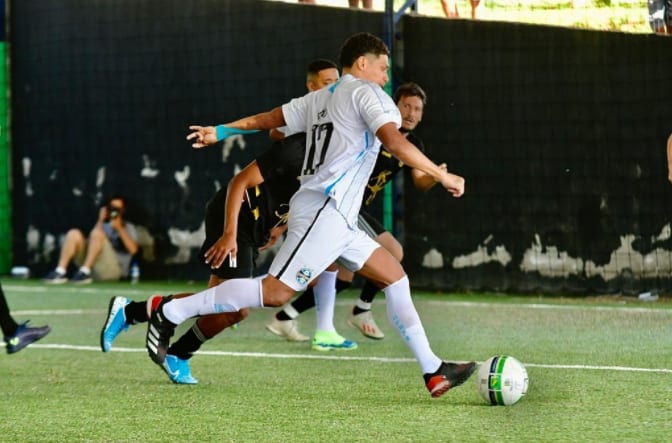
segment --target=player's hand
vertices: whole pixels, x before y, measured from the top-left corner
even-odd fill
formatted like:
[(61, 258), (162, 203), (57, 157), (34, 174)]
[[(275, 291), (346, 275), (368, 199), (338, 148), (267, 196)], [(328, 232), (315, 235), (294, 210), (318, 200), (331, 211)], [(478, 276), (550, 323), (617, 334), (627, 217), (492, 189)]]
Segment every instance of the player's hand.
[(261, 252), (269, 248), (274, 245), (277, 241), (284, 233), (287, 229), (287, 224), (282, 224), (284, 225), (277, 226), (271, 229), (269, 235), (269, 239), (267, 243), (257, 249)]
[(192, 146), (194, 148), (199, 149), (215, 143), (217, 142), (216, 128), (213, 126), (201, 126), (193, 125), (188, 128), (192, 131), (186, 138), (193, 141)]
[(465, 181), (463, 177), (451, 173), (445, 172), (442, 174), (441, 181), (442, 186), (455, 197), (459, 197), (463, 195), (465, 191)]
[(211, 269), (218, 269), (223, 264), (224, 260), (230, 257), (230, 261), (229, 266), (232, 267), (236, 260), (237, 252), (237, 243), (234, 235), (224, 234), (217, 240), (213, 246), (208, 249), (204, 255), (205, 263), (210, 265)]

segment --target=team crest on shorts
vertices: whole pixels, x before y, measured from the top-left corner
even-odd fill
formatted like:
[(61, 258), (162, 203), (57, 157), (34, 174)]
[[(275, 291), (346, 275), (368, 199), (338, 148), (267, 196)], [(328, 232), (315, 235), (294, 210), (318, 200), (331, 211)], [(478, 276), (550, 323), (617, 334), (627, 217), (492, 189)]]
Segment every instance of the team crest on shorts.
[(297, 282), (301, 285), (306, 285), (312, 276), (313, 275), (313, 271), (311, 269), (307, 268), (302, 268), (297, 272), (296, 276)]

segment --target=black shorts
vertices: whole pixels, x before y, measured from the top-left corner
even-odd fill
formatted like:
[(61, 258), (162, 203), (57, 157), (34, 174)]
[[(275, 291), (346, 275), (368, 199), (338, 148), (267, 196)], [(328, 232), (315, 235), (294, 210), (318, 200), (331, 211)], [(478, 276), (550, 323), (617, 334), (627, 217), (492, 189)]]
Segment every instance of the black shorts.
[(244, 278), (250, 278), (254, 276), (255, 262), (259, 254), (257, 247), (253, 240), (253, 233), (255, 225), (253, 214), (245, 207), (241, 208), (238, 220), (237, 247), (237, 268), (231, 268), (227, 258), (218, 269), (211, 269), (209, 264), (205, 264), (204, 257), (205, 252), (221, 237), (224, 231), (224, 218), (225, 212), (224, 208), (226, 189), (222, 189), (206, 204), (205, 221), (206, 236), (199, 253), (199, 260), (210, 269), (211, 274), (221, 279)]
[(370, 214), (363, 210), (360, 210), (358, 217), (358, 224), (359, 228), (365, 232), (368, 236), (374, 239), (378, 236), (387, 231), (382, 224)]

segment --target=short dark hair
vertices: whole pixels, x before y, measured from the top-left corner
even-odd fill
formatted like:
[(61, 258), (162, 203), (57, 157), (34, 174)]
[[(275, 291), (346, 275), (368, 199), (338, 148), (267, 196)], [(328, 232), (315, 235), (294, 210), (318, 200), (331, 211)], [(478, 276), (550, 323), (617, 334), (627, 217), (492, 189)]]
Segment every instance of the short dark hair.
[(378, 37), (372, 34), (364, 32), (360, 32), (353, 35), (346, 40), (340, 49), (339, 62), (343, 68), (347, 68), (351, 67), (359, 57), (368, 54), (372, 54), (376, 56), (389, 55), (389, 50), (385, 43)]
[(307, 75), (317, 75), (321, 71), (327, 69), (339, 69), (335, 62), (327, 59), (316, 59), (309, 63), (306, 69)]
[(423, 89), (417, 84), (413, 82), (409, 82), (401, 85), (397, 88), (394, 94), (393, 99), (397, 105), (403, 97), (411, 97), (415, 96), (420, 98), (425, 106), (427, 102), (427, 96)]
[(125, 207), (127, 202), (126, 199), (121, 193), (115, 192), (116, 193), (111, 193), (108, 197), (106, 201), (107, 204), (109, 205), (112, 200), (122, 200)]

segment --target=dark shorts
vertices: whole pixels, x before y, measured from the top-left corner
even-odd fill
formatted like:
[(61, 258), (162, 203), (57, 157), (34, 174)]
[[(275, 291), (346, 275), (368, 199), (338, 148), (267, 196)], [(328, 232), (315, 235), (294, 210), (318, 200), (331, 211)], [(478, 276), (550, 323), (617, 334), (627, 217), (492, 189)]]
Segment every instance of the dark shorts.
[(231, 268), (227, 258), (218, 269), (211, 269), (209, 264), (205, 264), (204, 257), (205, 252), (220, 238), (224, 230), (224, 204), (226, 189), (222, 189), (206, 204), (205, 221), (206, 236), (199, 253), (199, 260), (210, 269), (210, 273), (221, 279), (244, 278), (250, 278), (254, 276), (255, 261), (258, 256), (257, 246), (252, 239), (255, 223), (252, 213), (245, 207), (241, 208), (238, 223), (237, 244), (238, 248), (237, 257), (237, 268)]
[(382, 224), (370, 214), (361, 209), (358, 218), (358, 224), (359, 228), (365, 232), (368, 236), (374, 239), (378, 236), (387, 231)]

